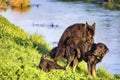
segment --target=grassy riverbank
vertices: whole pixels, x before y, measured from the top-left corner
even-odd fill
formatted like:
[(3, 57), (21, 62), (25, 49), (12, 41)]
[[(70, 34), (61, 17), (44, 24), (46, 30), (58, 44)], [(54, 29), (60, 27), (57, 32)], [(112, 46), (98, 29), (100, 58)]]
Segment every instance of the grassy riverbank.
[(0, 0), (0, 10), (3, 10), (1, 9), (6, 10), (9, 5), (13, 8), (17, 8), (24, 9), (29, 7), (30, 5), (30, 1), (28, 0)]
[(74, 1), (82, 1), (88, 3), (93, 3), (99, 5), (104, 8), (111, 10), (120, 10), (120, 0), (58, 0), (61, 1), (71, 2)]
[[(0, 80), (118, 80), (119, 76), (117, 75), (114, 76), (110, 74), (105, 70), (102, 68), (98, 69), (97, 72), (97, 76), (96, 78), (92, 78), (89, 76), (87, 76), (87, 71), (86, 64), (83, 62), (82, 62), (79, 64), (75, 73), (72, 73), (72, 71), (70, 67), (69, 68), (67, 71), (63, 70), (53, 70), (47, 73), (46, 73), (40, 69), (38, 67), (40, 56), (44, 53), (48, 52), (50, 49), (46, 42), (44, 41), (43, 37), (35, 34), (36, 35), (30, 35), (28, 34), (23, 30), (11, 23), (6, 19), (0, 15)], [(63, 59), (58, 62), (62, 65), (65, 65), (65, 63)]]

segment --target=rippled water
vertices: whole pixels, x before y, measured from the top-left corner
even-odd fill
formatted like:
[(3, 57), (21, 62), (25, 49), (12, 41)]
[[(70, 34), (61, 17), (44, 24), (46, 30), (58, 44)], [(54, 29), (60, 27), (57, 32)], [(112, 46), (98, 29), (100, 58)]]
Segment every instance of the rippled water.
[(114, 11), (106, 10), (97, 6), (93, 4), (78, 2), (60, 2), (49, 0), (41, 0), (43, 1), (37, 0), (31, 0), (32, 5), (31, 9), (27, 12), (21, 13), (13, 11), (10, 9), (9, 9), (5, 12), (0, 13), (1, 14), (14, 24), (19, 26), (27, 32), (31, 34), (37, 33), (38, 34), (42, 34), (47, 42), (48, 43), (52, 46), (51, 47), (58, 45), (56, 44), (59, 40), (63, 32), (68, 26), (73, 24), (76, 23), (85, 23), (86, 21), (90, 24), (96, 23), (96, 33), (94, 38), (96, 43), (99, 42), (105, 43), (108, 47), (110, 51), (109, 52), (104, 58), (102, 62), (97, 65), (97, 67), (103, 66), (105, 68), (111, 73), (114, 74), (120, 74), (120, 33), (120, 11)]

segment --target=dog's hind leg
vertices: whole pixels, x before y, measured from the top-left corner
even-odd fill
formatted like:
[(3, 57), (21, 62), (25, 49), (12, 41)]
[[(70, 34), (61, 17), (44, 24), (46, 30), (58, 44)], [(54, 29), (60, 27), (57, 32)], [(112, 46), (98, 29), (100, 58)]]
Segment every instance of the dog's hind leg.
[(67, 63), (65, 67), (64, 68), (66, 71), (67, 69), (73, 60), (74, 58), (70, 56), (67, 58)]
[(64, 57), (65, 52), (65, 48), (61, 48), (63, 49), (59, 49), (55, 55), (54, 60), (56, 62), (58, 61), (56, 60), (62, 59), (60, 58)]
[(65, 71), (74, 59), (75, 55), (76, 54), (74, 54), (69, 46), (66, 46), (66, 55), (65, 55), (67, 59), (67, 63), (65, 67), (64, 66)]
[(76, 57), (73, 62), (73, 67), (72, 71), (75, 72), (76, 66), (78, 65), (78, 61), (77, 57)]

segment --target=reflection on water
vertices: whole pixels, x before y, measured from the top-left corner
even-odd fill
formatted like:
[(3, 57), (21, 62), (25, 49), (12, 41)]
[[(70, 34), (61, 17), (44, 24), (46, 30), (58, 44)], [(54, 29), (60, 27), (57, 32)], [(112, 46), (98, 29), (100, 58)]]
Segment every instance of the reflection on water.
[[(96, 23), (96, 28), (95, 41), (96, 43), (99, 42), (105, 43), (108, 47), (110, 51), (109, 52), (104, 58), (102, 62), (98, 64), (98, 67), (102, 65), (104, 67), (111, 73), (116, 74), (114, 73), (119, 73), (120, 75), (120, 48), (119, 50), (120, 44), (119, 46), (120, 40), (120, 11), (111, 11), (100, 8), (95, 5), (87, 3), (77, 2), (58, 2), (56, 1), (52, 2), (49, 0), (43, 0), (42, 2), (39, 0), (31, 0), (32, 5), (33, 5), (29, 11), (24, 13), (19, 14), (21, 13), (14, 12), (10, 9), (9, 9), (5, 12), (0, 13), (1, 14), (13, 23), (19, 26), (27, 32), (31, 34), (37, 33), (43, 35), (45, 39), (52, 47), (57, 45), (57, 43), (59, 40), (63, 32), (68, 26), (78, 22), (81, 23), (85, 23), (86, 21), (90, 24)], [(35, 6), (37, 4), (40, 6)]]
[(33, 22), (33, 27), (44, 27), (55, 28), (59, 27), (58, 24), (51, 23), (47, 24), (43, 23), (37, 23)]

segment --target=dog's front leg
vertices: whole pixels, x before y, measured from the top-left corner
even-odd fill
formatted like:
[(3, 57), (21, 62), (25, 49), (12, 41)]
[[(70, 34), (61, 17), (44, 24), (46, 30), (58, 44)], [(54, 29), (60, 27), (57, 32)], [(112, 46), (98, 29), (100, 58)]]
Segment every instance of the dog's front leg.
[(91, 73), (91, 64), (88, 60), (87, 65), (88, 71), (88, 75), (91, 75), (92, 71)]
[(92, 65), (92, 77), (96, 77), (96, 64), (94, 62)]

